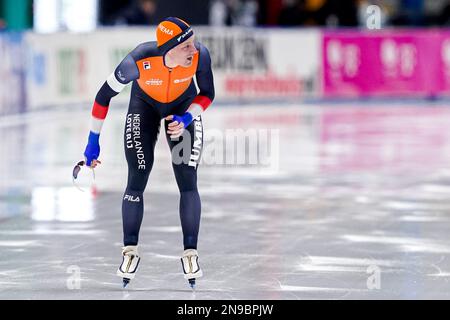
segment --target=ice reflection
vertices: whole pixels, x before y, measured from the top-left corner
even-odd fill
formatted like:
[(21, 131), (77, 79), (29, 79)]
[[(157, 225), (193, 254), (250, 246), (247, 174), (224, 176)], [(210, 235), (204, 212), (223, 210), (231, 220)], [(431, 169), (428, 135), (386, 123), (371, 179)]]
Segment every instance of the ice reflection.
[(31, 201), (32, 209), (31, 219), (37, 221), (52, 221), (75, 222), (82, 222), (91, 221), (95, 218), (93, 206), (93, 195), (88, 192), (81, 192), (73, 187), (54, 188), (50, 187), (37, 187), (32, 190), (32, 197)]
[(426, 162), (427, 168), (445, 166), (448, 160), (450, 141), (450, 135), (447, 129), (449, 125), (449, 109), (436, 107), (432, 109), (404, 107), (356, 109), (348, 108), (332, 109), (328, 108), (323, 109), (320, 141), (321, 149), (321, 168), (325, 171), (355, 171), (388, 168), (423, 168)]

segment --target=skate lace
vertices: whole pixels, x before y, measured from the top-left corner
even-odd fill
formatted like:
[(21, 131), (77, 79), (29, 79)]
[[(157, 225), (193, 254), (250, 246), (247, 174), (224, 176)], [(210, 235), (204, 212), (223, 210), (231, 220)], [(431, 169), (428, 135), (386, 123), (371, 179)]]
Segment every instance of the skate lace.
[(131, 256), (129, 257), (134, 256), (138, 256), (138, 253), (137, 248), (123, 247), (122, 255)]

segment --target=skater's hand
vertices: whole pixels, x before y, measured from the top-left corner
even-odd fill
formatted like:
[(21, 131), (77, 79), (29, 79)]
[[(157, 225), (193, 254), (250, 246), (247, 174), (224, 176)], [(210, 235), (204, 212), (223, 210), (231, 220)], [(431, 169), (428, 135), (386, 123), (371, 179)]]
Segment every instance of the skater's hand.
[(97, 145), (96, 147), (95, 145), (93, 146), (88, 144), (86, 148), (86, 150), (84, 154), (86, 166), (88, 166), (92, 168), (94, 168), (99, 164), (102, 162), (97, 159), (99, 155), (100, 149), (101, 148)]
[(94, 168), (98, 165), (101, 164), (101, 161), (97, 160), (92, 160), (91, 165), (88, 167)]
[(98, 165), (96, 164), (101, 164), (101, 162), (97, 160), (99, 156), (100, 152), (99, 139), (99, 135), (92, 132), (90, 132), (88, 143), (84, 152), (85, 162), (87, 166), (94, 168)]
[(183, 119), (179, 116), (169, 115), (169, 116), (164, 119), (168, 121), (173, 121), (168, 124), (168, 127), (167, 134), (169, 134), (171, 139), (175, 139), (179, 137), (183, 134), (185, 126), (183, 122)]

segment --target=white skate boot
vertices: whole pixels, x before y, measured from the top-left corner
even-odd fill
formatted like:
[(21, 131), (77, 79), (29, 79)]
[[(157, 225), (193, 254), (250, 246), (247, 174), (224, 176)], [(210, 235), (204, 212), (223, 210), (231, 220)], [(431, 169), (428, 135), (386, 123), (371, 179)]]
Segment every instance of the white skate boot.
[(137, 249), (137, 246), (124, 246), (122, 252), (123, 258), (122, 262), (117, 271), (117, 275), (123, 278), (123, 287), (125, 288), (131, 280), (135, 277), (135, 273), (138, 267), (140, 260)]
[(190, 285), (192, 289), (195, 289), (195, 282), (196, 278), (199, 278), (203, 276), (203, 274), (198, 263), (198, 254), (197, 250), (193, 249), (186, 249), (188, 250), (184, 250), (181, 260), (182, 265), (184, 274), (184, 278), (188, 280)]

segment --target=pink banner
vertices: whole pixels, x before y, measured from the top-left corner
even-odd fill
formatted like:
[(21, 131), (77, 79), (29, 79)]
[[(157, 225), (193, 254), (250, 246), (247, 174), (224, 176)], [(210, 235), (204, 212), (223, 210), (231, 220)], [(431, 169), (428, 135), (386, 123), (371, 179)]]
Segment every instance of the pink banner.
[(441, 34), (438, 51), (439, 57), (437, 60), (438, 64), (438, 71), (437, 78), (439, 82), (439, 90), (441, 95), (450, 96), (450, 31), (442, 31)]
[(443, 40), (443, 36), (441, 32), (433, 30), (426, 31), (422, 30), (407, 30), (397, 31), (387, 30), (385, 31), (347, 31), (325, 32), (323, 42), (323, 85), (325, 96), (332, 97), (373, 96), (414, 96), (421, 97), (439, 94), (443, 88), (444, 80), (448, 80), (446, 85), (450, 90), (450, 37), (450, 32), (447, 36), (448, 64), (448, 71), (447, 76), (441, 75), (443, 60), (440, 53)]

